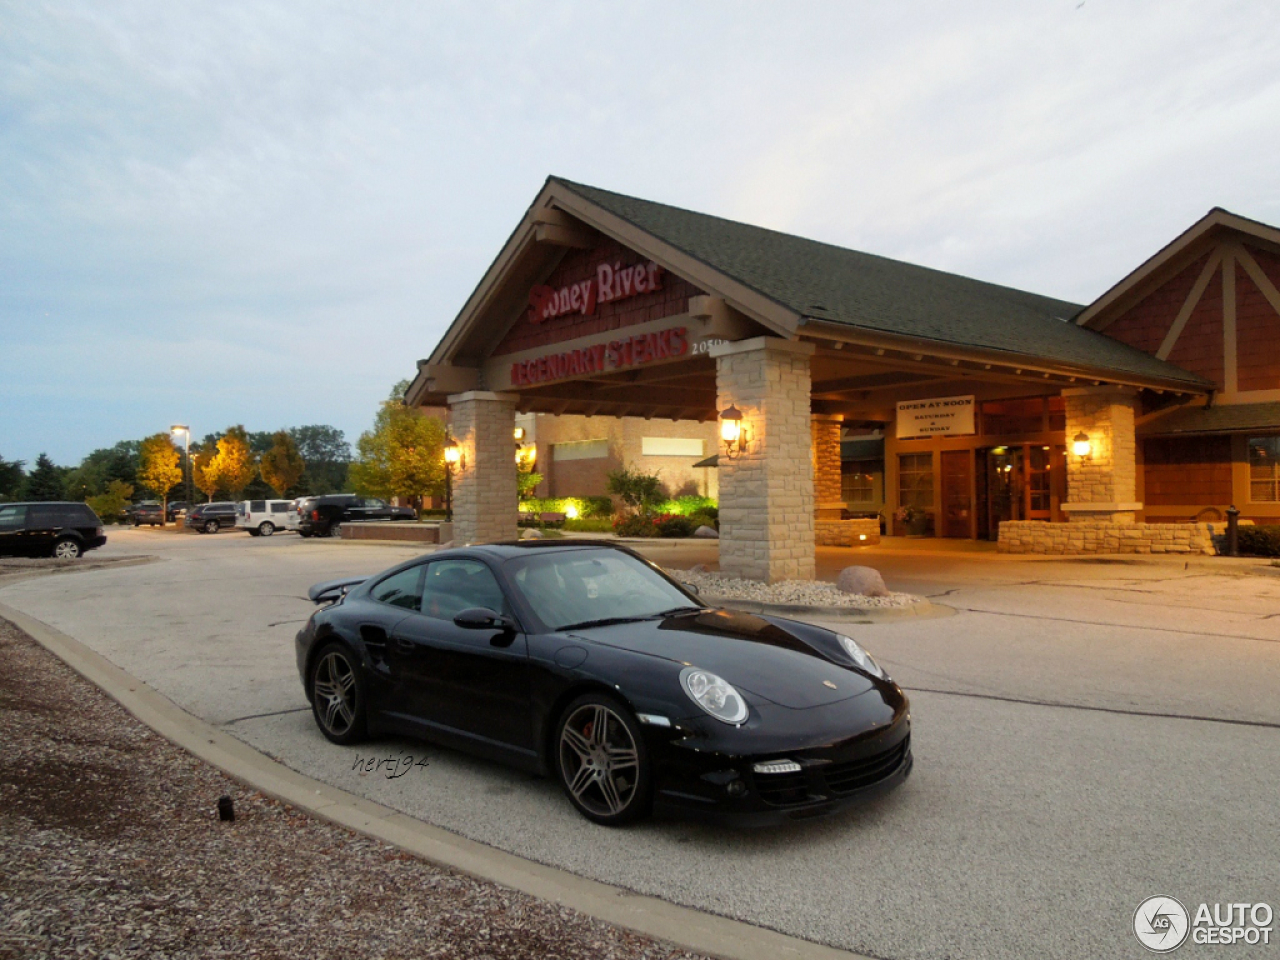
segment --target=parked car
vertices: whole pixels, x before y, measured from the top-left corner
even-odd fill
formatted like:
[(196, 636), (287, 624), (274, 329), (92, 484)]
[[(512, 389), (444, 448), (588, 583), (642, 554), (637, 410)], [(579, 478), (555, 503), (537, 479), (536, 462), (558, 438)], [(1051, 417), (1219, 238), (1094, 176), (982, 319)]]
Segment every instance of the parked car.
[(908, 698), (868, 653), (849, 636), (790, 619), (713, 609), (642, 557), (624, 548), (592, 541), (533, 541), (451, 549), (411, 560), (371, 577), (331, 581), (311, 587), (310, 599), (328, 605), (315, 612), (296, 637), (296, 665), (322, 735), (342, 745), (381, 733), (421, 737), (556, 777), (573, 805), (589, 820), (611, 826), (644, 816), (654, 805), (754, 823), (821, 815), (902, 783), (913, 769)]
[(0, 555), (15, 556), (52, 556), (62, 559), (76, 559), (88, 550), (102, 546), (107, 540), (101, 520), (87, 504), (75, 502), (52, 502), (24, 503), (0, 503)]
[(231, 528), (235, 525), (236, 507), (235, 502), (213, 502), (198, 505), (188, 512), (185, 521), (186, 526), (197, 530), (202, 533), (214, 533), (223, 528)]
[(169, 522), (174, 522), (188, 511), (190, 504), (186, 501), (171, 501), (167, 504), (166, 515)]
[(409, 507), (393, 506), (380, 499), (360, 497), (354, 494), (335, 494), (303, 498), (298, 505), (298, 532), (302, 537), (319, 536), (338, 536), (343, 521), (412, 521), (417, 519), (416, 511)]
[(129, 504), (124, 509), (125, 517), (128, 522), (132, 522), (137, 511), (144, 507), (159, 506), (159, 502), (154, 500), (147, 500)]
[(283, 500), (247, 500), (236, 503), (235, 524), (238, 528), (245, 529), (251, 536), (271, 536), (278, 530), (290, 529), (290, 523), (294, 523), (292, 529), (296, 529), (296, 512), (290, 511), (293, 501)]
[(147, 502), (136, 505), (132, 514), (132, 523), (135, 528), (144, 524), (153, 526), (164, 525), (165, 520), (163, 507), (158, 502)]

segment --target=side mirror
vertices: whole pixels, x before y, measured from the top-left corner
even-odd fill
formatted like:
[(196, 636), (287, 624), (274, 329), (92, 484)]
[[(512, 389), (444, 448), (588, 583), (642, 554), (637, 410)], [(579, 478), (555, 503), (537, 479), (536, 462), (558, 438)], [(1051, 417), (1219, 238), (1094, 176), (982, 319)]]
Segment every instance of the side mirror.
[(465, 629), (492, 629), (507, 632), (515, 632), (515, 623), (511, 618), (497, 613), (487, 608), (477, 607), (465, 609), (454, 617), (453, 622), (458, 626)]

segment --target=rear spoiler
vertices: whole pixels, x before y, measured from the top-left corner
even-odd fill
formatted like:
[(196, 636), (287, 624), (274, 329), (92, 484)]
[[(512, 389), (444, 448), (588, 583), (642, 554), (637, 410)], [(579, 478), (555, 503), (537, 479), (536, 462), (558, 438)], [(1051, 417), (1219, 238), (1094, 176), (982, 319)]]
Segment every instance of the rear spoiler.
[(316, 604), (337, 602), (350, 588), (365, 582), (369, 577), (351, 577), (320, 582), (313, 585), (307, 591), (308, 598)]

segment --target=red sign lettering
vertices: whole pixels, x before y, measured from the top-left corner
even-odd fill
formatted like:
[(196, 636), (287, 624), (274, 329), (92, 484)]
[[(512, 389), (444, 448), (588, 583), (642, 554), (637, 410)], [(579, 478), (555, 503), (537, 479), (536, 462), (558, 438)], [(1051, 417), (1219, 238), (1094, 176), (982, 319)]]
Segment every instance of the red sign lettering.
[(646, 364), (657, 360), (674, 359), (685, 355), (689, 349), (686, 327), (675, 327), (652, 333), (637, 335), (627, 338), (516, 362), (511, 367), (511, 381), (513, 386), (523, 386)]
[(529, 298), (529, 320), (536, 324), (573, 313), (585, 316), (595, 314), (598, 303), (607, 303), (662, 289), (663, 269), (653, 261), (624, 267), (619, 263), (598, 265), (595, 277), (564, 286), (558, 289), (543, 285), (533, 286)]

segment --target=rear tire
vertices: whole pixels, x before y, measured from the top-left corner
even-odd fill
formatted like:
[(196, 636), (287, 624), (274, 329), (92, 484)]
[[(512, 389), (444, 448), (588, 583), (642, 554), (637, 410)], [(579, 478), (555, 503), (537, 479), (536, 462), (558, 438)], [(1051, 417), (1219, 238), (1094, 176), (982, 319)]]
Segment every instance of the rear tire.
[(273, 535), (275, 531), (274, 525), (271, 522), (265, 521), (258, 526), (257, 531), (258, 534), (265, 537), (269, 537)]
[(64, 537), (56, 542), (52, 551), (52, 555), (59, 560), (73, 560), (79, 558), (82, 554), (82, 549), (80, 545), (76, 540)]
[(210, 533), (217, 533), (220, 528), (220, 523), (216, 520), (209, 520), (205, 525), (203, 532)]
[(339, 643), (330, 643), (322, 649), (314, 660), (310, 676), (311, 698), (314, 718), (323, 735), (332, 742), (345, 745), (361, 742), (367, 738), (365, 685), (358, 660), (349, 648)]
[(340, 538), (341, 536), (342, 520), (337, 520), (330, 523), (328, 535), (333, 538)]

